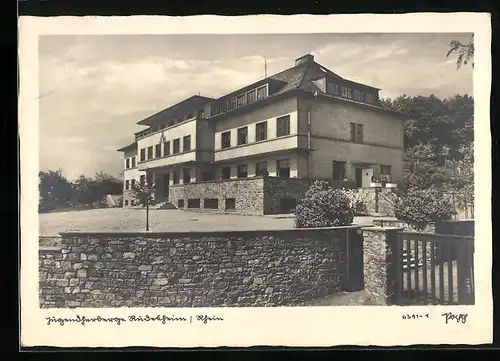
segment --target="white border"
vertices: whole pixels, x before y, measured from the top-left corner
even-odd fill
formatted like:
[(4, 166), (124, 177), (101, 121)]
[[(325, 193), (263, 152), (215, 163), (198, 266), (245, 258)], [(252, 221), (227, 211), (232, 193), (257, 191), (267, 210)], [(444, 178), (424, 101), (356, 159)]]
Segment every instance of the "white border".
[[(315, 16), (310, 15), (276, 16), (269, 15), (230, 17), (208, 16), (182, 17), (140, 16), (132, 17), (62, 17), (46, 18), (20, 17), (20, 83), (19, 116), (21, 171), (21, 225), (22, 229), (21, 300), (21, 338), (23, 346), (156, 346), (169, 347), (250, 346), (257, 345), (290, 346), (376, 345), (385, 346), (420, 344), (473, 344), (492, 342), (491, 241), (491, 185), (489, 111), (491, 75), (490, 44), (491, 40), (490, 15), (484, 13), (416, 14), (376, 15), (371, 14)], [(476, 251), (475, 255), (476, 305), (467, 307), (375, 307), (258, 308), (170, 309), (148, 309), (148, 313), (191, 316), (202, 313), (221, 316), (226, 320), (218, 324), (201, 325), (123, 324), (119, 326), (103, 324), (47, 326), (44, 317), (48, 315), (71, 317), (77, 314), (75, 310), (41, 310), (38, 306), (38, 175), (38, 34), (124, 34), (255, 33), (297, 33), (299, 28), (301, 33), (359, 33), (361, 28), (364, 33), (451, 32), (475, 32), (474, 98), (475, 102), (475, 189), (481, 191), (476, 193)], [(120, 316), (146, 313), (146, 309), (81, 309), (77, 312), (82, 315)], [(445, 311), (469, 314), (466, 324), (444, 323), (440, 314)], [(402, 320), (402, 312), (431, 312), (431, 318), (417, 321)]]

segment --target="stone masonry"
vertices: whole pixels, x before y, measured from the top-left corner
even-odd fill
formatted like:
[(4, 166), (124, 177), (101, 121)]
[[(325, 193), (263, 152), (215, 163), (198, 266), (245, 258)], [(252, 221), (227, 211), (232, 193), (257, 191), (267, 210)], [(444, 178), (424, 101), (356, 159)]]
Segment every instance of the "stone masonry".
[[(197, 210), (204, 211), (228, 212), (244, 214), (262, 215), (264, 207), (263, 190), (263, 178), (257, 177), (255, 178), (221, 181), (203, 182), (170, 186), (169, 189), (169, 201), (175, 206), (182, 209), (188, 210), (188, 199), (200, 199), (200, 208)], [(217, 199), (218, 204), (216, 209), (205, 209), (205, 199)], [(226, 199), (234, 199), (235, 205), (235, 209), (226, 208)], [(179, 207), (179, 200), (183, 200), (184, 204), (183, 207)]]
[[(288, 211), (281, 208), (283, 199), (298, 201), (307, 188), (310, 183), (306, 180), (294, 178), (286, 179), (281, 179), (273, 177), (256, 177), (252, 178), (220, 181), (204, 182), (170, 186), (169, 191), (169, 200), (173, 205), (182, 209), (187, 210), (189, 205), (188, 199), (199, 200), (199, 208), (193, 208), (202, 211), (229, 212), (233, 213), (258, 215), (283, 213)], [(235, 204), (234, 209), (227, 208), (226, 199), (233, 199)], [(211, 202), (217, 201), (217, 208), (205, 206), (208, 198)], [(179, 207), (179, 200), (183, 200), (183, 205)]]
[(95, 234), (75, 232), (62, 234), (61, 248), (40, 249), (39, 273), (40, 279), (39, 295), (41, 308), (62, 307), (173, 307), (252, 306), (293, 306), (305, 301), (342, 291), (346, 282), (346, 236), (354, 237), (360, 227), (339, 227), (323, 229), (237, 232), (158, 233), (107, 233)]

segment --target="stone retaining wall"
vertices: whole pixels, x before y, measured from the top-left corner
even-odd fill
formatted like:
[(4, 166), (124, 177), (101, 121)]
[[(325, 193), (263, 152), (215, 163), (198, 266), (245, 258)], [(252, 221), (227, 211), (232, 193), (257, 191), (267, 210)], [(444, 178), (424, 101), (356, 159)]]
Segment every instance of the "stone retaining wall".
[[(169, 201), (175, 206), (181, 209), (188, 210), (188, 199), (199, 199), (200, 203), (199, 208), (193, 208), (202, 211), (210, 211), (259, 215), (263, 215), (264, 209), (263, 187), (264, 182), (263, 178), (258, 177), (246, 179), (206, 182), (169, 186)], [(205, 206), (205, 199), (217, 199), (217, 209), (211, 209)], [(234, 199), (234, 210), (230, 203), (226, 204), (227, 199)], [(182, 200), (184, 206), (179, 206), (179, 200)]]
[[(294, 210), (294, 205), (301, 197), (309, 185), (309, 181), (296, 178), (282, 179), (274, 177), (256, 177), (252, 178), (194, 183), (169, 186), (169, 201), (175, 206), (184, 210), (192, 209), (193, 210), (256, 215), (288, 213)], [(199, 207), (196, 200), (196, 207), (189, 208), (189, 199), (199, 200)], [(226, 200), (234, 200), (234, 207)], [(183, 203), (181, 206), (179, 200)]]
[[(362, 245), (359, 226), (320, 229), (237, 232), (157, 233), (88, 233), (74, 232), (62, 234), (62, 247), (57, 249), (40, 249), (40, 304), (41, 308), (62, 307), (174, 307), (255, 306), (289, 306), (298, 305), (302, 302), (342, 291), (346, 285), (346, 236), (355, 242), (350, 245)], [(353, 264), (363, 264), (355, 260)]]

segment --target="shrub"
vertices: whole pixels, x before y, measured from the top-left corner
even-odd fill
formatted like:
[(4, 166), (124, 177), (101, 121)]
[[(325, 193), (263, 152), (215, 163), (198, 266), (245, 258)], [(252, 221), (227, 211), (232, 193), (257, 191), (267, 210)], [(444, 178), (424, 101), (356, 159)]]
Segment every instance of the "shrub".
[(395, 215), (398, 219), (406, 222), (419, 231), (424, 230), (428, 223), (442, 221), (450, 220), (455, 213), (451, 202), (445, 198), (442, 192), (438, 188), (421, 189), (411, 188), (397, 200), (395, 207)]
[(350, 206), (352, 208), (355, 215), (360, 215), (366, 213), (367, 207), (367, 203), (366, 196), (362, 193), (357, 190), (356, 190), (347, 189), (343, 190), (347, 197), (349, 198)]
[(338, 189), (333, 189), (328, 182), (322, 181), (316, 181), (311, 185), (297, 205), (295, 212), (295, 226), (299, 228), (305, 228), (326, 227), (348, 225), (352, 223), (354, 216), (354, 212), (349, 198), (344, 190)]

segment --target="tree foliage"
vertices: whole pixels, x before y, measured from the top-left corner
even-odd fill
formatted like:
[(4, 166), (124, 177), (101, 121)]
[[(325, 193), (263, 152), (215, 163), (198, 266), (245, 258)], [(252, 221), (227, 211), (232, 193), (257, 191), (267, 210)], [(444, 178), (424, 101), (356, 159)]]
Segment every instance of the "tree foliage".
[(39, 188), (40, 192), (39, 211), (43, 212), (69, 208), (75, 209), (82, 208), (93, 208), (105, 206), (105, 198), (107, 194), (117, 195), (122, 193), (122, 182), (118, 179), (102, 171), (96, 174), (92, 177), (81, 176), (73, 182), (71, 182), (65, 178), (61, 170), (54, 171), (48, 170), (39, 173)]
[(64, 176), (61, 169), (55, 171), (51, 170), (39, 172), (39, 212), (51, 211), (59, 207), (67, 206), (71, 204), (73, 192), (72, 185)]
[(131, 193), (138, 203), (142, 206), (152, 205), (156, 204), (155, 197), (154, 198), (155, 187), (154, 183), (149, 183), (146, 181), (144, 182), (139, 182), (135, 184), (135, 185), (131, 187)]
[(450, 220), (455, 213), (453, 206), (440, 189), (433, 187), (426, 189), (420, 189), (414, 188), (407, 191), (403, 196), (399, 198), (395, 205), (395, 215), (398, 219), (406, 222), (419, 231), (424, 230), (428, 223), (442, 221)]
[(474, 184), (473, 163), (474, 127), (474, 99), (468, 95), (456, 95), (450, 98), (440, 99), (434, 95), (409, 97), (404, 95), (394, 99), (385, 99), (384, 102), (391, 107), (404, 112), (410, 116), (404, 124), (405, 162), (405, 180), (401, 187), (402, 193), (414, 189), (423, 189), (435, 188), (443, 192), (453, 193), (457, 208), (461, 209), (470, 208), (473, 204)]
[(462, 65), (472, 64), (470, 65), (474, 68), (474, 47), (473, 36), (470, 41), (465, 44), (461, 42), (456, 40), (452, 40), (449, 45), (449, 49), (447, 53), (446, 58), (450, 57), (453, 54), (457, 54), (456, 65), (458, 70)]

